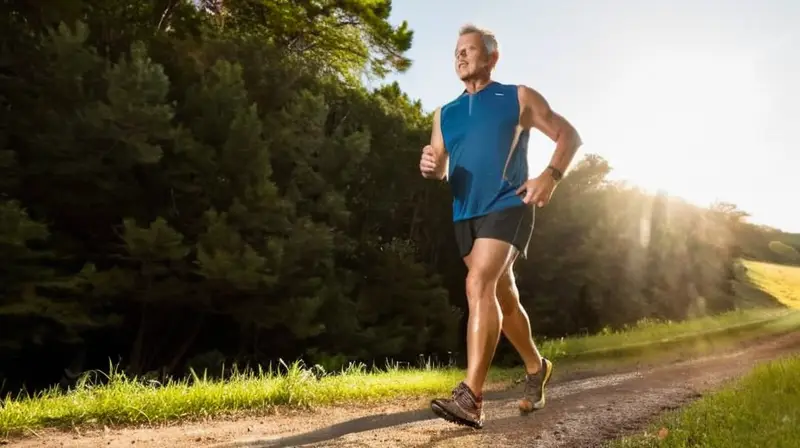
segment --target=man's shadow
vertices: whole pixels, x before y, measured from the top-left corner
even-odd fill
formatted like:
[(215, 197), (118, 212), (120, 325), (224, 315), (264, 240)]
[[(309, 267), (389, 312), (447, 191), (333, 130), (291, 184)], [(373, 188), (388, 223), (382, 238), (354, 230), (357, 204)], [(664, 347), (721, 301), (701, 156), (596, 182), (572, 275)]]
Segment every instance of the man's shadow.
[[(248, 448), (252, 447), (263, 448), (273, 448), (292, 447), (329, 441), (350, 434), (383, 429), (428, 420), (435, 420), (439, 418), (428, 408), (389, 414), (374, 415), (357, 418), (316, 430), (296, 435), (281, 438), (229, 443), (216, 445), (217, 448)], [(520, 391), (513, 390), (499, 391), (486, 393), (486, 400), (491, 401), (511, 400), (518, 397)], [(453, 429), (439, 436), (436, 441), (462, 437), (475, 432), (470, 428), (453, 426)], [(506, 420), (518, 417), (508, 417), (500, 420)], [(495, 426), (496, 420), (490, 425)]]
[(226, 447), (250, 447), (267, 448), (292, 447), (329, 441), (350, 434), (387, 428), (436, 418), (434, 414), (428, 409), (386, 414), (361, 417), (309, 432), (273, 440), (261, 440), (220, 445)]
[[(438, 419), (431, 411), (426, 409), (383, 415), (362, 417), (302, 434), (271, 440), (260, 440), (219, 445), (218, 448), (276, 448), (293, 447), (330, 441), (349, 434), (382, 429), (421, 421)], [(475, 429), (447, 424), (446, 430), (435, 436), (429, 442), (421, 446), (433, 446), (445, 440), (455, 440), (476, 433)], [(490, 421), (480, 432), (484, 433), (502, 432), (502, 428), (509, 422), (519, 419), (532, 417), (515, 415)]]

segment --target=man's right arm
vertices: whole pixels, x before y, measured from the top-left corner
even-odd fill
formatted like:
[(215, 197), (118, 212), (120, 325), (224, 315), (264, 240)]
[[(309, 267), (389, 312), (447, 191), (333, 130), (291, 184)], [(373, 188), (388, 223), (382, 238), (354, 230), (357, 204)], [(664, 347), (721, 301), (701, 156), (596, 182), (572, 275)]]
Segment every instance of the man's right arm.
[(442, 132), (441, 131), (441, 109), (439, 106), (434, 113), (431, 136), (430, 146), (434, 149), (437, 160), (439, 163), (440, 174), (439, 179), (443, 180), (447, 180), (449, 157), (446, 151)]

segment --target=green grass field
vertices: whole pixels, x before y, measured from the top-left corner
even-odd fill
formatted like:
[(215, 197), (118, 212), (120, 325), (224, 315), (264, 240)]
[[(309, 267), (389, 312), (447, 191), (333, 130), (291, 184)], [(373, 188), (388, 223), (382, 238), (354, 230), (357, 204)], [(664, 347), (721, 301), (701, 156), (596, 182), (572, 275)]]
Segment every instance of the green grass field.
[(662, 348), (666, 345), (681, 345), (690, 342), (719, 337), (724, 333), (738, 333), (759, 327), (778, 318), (793, 315), (794, 311), (778, 308), (759, 309), (761, 308), (731, 312), (711, 317), (706, 317), (679, 322), (661, 322), (644, 320), (633, 326), (617, 331), (607, 331), (587, 337), (574, 337), (553, 341), (546, 341), (539, 346), (542, 354), (552, 359), (567, 358), (577, 359), (625, 357), (650, 351), (655, 344)]
[(672, 448), (694, 447), (733, 448), (767, 447), (774, 448), (793, 448), (800, 445), (800, 355), (792, 358), (777, 361), (757, 367), (753, 372), (725, 389), (701, 399), (680, 411), (668, 413), (651, 426), (650, 430), (645, 434), (616, 441), (610, 444), (608, 448), (630, 448), (649, 447)]
[[(283, 373), (261, 371), (238, 374), (223, 381), (197, 377), (156, 385), (112, 370), (103, 385), (85, 379), (73, 390), (66, 392), (54, 389), (30, 397), (0, 400), (0, 435), (18, 434), (36, 428), (81, 425), (103, 425), (148, 424), (240, 413), (265, 413), (278, 406), (300, 407), (337, 405), (355, 402), (362, 404), (395, 399), (419, 399), (447, 393), (465, 374), (460, 369), (368, 369), (363, 366), (352, 366), (344, 371), (320, 377), (315, 370), (296, 363)], [(639, 362), (648, 356), (663, 357), (668, 350), (688, 356), (695, 356), (735, 345), (746, 339), (800, 329), (800, 312), (785, 307), (748, 309), (679, 323), (645, 321), (621, 331), (547, 341), (539, 345), (543, 354), (560, 363), (561, 372), (570, 363), (586, 362), (596, 366), (598, 360)], [(786, 275), (777, 276), (773, 267), (750, 264), (748, 275), (763, 273), (762, 284), (783, 294), (794, 289), (784, 287), (797, 279)], [(494, 368), (489, 375), (489, 389), (502, 389), (521, 377), (522, 370)]]

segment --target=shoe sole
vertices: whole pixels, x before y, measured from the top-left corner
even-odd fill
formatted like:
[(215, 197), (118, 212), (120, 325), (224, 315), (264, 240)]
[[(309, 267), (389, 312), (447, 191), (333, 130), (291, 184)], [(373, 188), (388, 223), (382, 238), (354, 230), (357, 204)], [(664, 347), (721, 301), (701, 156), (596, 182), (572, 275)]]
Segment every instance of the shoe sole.
[(439, 417), (451, 423), (462, 426), (470, 427), (474, 429), (482, 429), (483, 425), (483, 422), (478, 422), (467, 420), (452, 414), (447, 410), (436, 403), (431, 403), (431, 408), (434, 413)]
[(544, 408), (546, 403), (545, 388), (551, 377), (554, 370), (554, 366), (552, 362), (548, 361), (549, 369), (546, 373), (542, 385), (542, 397), (540, 401), (536, 403), (532, 403), (527, 410), (528, 406), (523, 406), (522, 403), (525, 402), (531, 402), (527, 398), (523, 399), (520, 404), (519, 409), (520, 413), (524, 415), (540, 410)]

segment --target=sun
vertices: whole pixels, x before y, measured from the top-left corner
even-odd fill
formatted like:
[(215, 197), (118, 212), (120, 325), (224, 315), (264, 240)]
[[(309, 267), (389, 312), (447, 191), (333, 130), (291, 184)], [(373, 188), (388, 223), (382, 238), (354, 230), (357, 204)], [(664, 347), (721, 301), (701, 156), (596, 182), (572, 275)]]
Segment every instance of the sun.
[(616, 82), (604, 110), (593, 110), (590, 116), (593, 121), (584, 151), (597, 153), (608, 159), (614, 169), (611, 178), (627, 180), (651, 192), (664, 191), (704, 206), (727, 195), (735, 195), (743, 173), (747, 173), (749, 157), (757, 156), (752, 149), (758, 145), (758, 110), (764, 107), (764, 99), (759, 91), (754, 64), (735, 55), (715, 54), (687, 49), (651, 49), (650, 53), (617, 67)]

